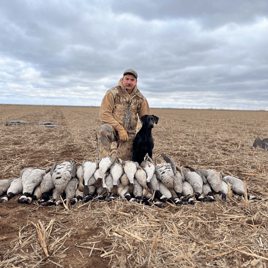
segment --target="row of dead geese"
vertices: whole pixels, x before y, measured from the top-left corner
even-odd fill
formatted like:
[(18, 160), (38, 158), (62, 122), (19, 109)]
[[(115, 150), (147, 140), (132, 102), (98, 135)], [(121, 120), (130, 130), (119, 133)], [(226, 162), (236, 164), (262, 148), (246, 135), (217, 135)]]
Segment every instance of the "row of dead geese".
[[(6, 195), (0, 199), (0, 203), (6, 202), (18, 194), (22, 194), (18, 199), (18, 203), (25, 203), (30, 204), (35, 198), (41, 205), (57, 205), (65, 201), (68, 205), (79, 200), (86, 202), (93, 199), (98, 200), (111, 200), (119, 196), (130, 201), (137, 201), (149, 205), (153, 204), (159, 206), (167, 201), (177, 205), (186, 204), (193, 204), (197, 201), (211, 202), (215, 200), (214, 194), (219, 194), (224, 202), (231, 188), (233, 194), (241, 196), (245, 195), (246, 189), (243, 181), (236, 177), (230, 176), (226, 176), (221, 172), (211, 169), (202, 169), (196, 170), (190, 167), (178, 168), (173, 160), (162, 153), (161, 155), (166, 162), (157, 164), (147, 155), (141, 164), (131, 161), (123, 161), (119, 159), (114, 160), (109, 157), (103, 158), (96, 162), (85, 161), (77, 168), (73, 160), (55, 163), (51, 168), (45, 170), (29, 167), (22, 170), (19, 178), (8, 179), (0, 181), (0, 196)], [(260, 199), (253, 196), (248, 196), (248, 199)]]

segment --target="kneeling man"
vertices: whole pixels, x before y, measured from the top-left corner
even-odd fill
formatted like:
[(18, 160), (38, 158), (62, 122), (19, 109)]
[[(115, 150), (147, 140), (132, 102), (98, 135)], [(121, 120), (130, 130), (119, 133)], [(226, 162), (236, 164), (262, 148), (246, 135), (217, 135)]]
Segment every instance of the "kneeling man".
[(145, 115), (150, 115), (150, 109), (147, 100), (140, 92), (137, 87), (137, 80), (138, 76), (136, 71), (132, 69), (129, 69), (124, 72), (123, 76), (119, 81), (118, 86), (109, 89), (103, 98), (100, 109), (100, 117), (102, 124), (100, 128), (96, 133), (97, 143), (98, 159), (109, 156), (113, 158), (117, 155), (117, 157), (123, 160), (132, 160), (132, 151), (133, 141), (135, 137), (138, 119)]

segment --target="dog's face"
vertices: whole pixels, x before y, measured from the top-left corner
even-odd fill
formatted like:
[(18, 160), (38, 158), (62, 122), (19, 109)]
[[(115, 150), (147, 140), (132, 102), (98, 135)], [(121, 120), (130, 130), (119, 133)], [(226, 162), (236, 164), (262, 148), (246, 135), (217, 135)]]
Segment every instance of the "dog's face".
[(144, 125), (149, 128), (153, 128), (155, 123), (156, 124), (157, 124), (159, 119), (157, 116), (153, 115), (145, 115), (141, 117), (141, 119)]

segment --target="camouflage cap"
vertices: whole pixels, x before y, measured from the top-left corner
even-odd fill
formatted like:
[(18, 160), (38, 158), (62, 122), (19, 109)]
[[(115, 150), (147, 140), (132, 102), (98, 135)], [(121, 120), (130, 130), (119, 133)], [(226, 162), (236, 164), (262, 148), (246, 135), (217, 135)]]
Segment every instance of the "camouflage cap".
[(124, 77), (126, 74), (130, 74), (133, 75), (137, 80), (138, 75), (136, 71), (132, 69), (129, 69), (125, 71), (123, 75)]

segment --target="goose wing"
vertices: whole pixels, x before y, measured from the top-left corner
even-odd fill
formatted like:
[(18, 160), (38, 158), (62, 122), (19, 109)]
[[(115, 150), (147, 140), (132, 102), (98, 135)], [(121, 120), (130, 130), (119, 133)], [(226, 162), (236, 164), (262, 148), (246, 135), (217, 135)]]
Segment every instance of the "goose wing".
[(172, 169), (174, 174), (176, 174), (176, 165), (174, 161), (170, 158), (166, 156), (166, 155), (162, 153), (161, 155), (166, 162), (171, 164)]
[(268, 138), (266, 138), (262, 140), (262, 148), (268, 151)]

